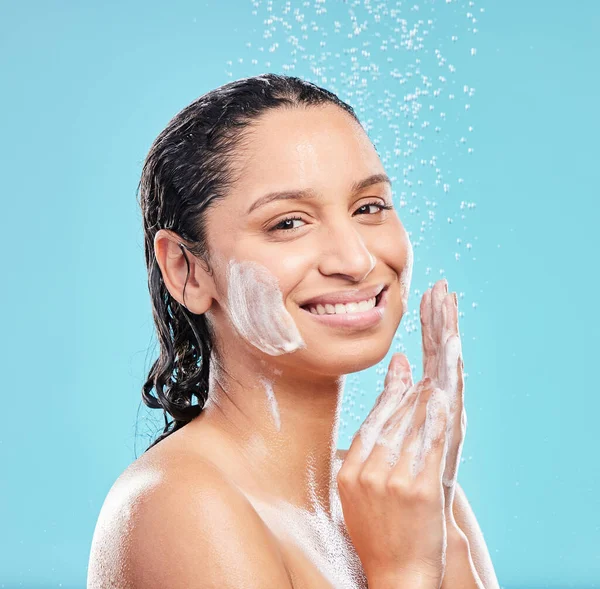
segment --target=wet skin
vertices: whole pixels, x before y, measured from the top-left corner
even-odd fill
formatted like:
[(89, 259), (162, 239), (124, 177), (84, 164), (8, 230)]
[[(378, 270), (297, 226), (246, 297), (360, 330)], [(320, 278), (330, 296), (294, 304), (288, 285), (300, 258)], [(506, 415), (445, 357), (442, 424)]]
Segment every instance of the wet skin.
[[(241, 572), (254, 560), (262, 563), (272, 579), (292, 580), (294, 587), (326, 587), (326, 577), (298, 546), (289, 545), (277, 530), (277, 513), (261, 508), (281, 501), (308, 514), (315, 511), (315, 498), (333, 521), (335, 474), (343, 454), (336, 445), (345, 375), (372, 367), (386, 356), (406, 307), (413, 249), (396, 210), (380, 210), (373, 203), (392, 205), (391, 187), (384, 180), (353, 191), (359, 181), (386, 173), (365, 131), (339, 108), (330, 107), (274, 111), (261, 118), (239, 158), (239, 178), (226, 198), (207, 210), (207, 234), (214, 270), (209, 274), (202, 262), (190, 256), (190, 274), (178, 244), (181, 238), (161, 229), (154, 246), (166, 287), (174, 298), (184, 304), (193, 313), (206, 315), (216, 335), (208, 402), (201, 415), (136, 460), (117, 480), (105, 504), (97, 528), (97, 561), (103, 563), (104, 574), (131, 578), (147, 575), (144, 583), (161, 578), (161, 561), (143, 538), (162, 538), (165, 570), (169, 551), (178, 560), (191, 542), (195, 552), (214, 556), (205, 574), (223, 578), (229, 567), (238, 566)], [(294, 322), (306, 346), (274, 356), (253, 345), (252, 337), (241, 337), (228, 312), (228, 265), (231, 260), (257, 262), (276, 278), (283, 306)], [(299, 306), (309, 298), (331, 292), (374, 285), (383, 282), (388, 286), (388, 303), (382, 320), (375, 327), (350, 333), (319, 324)], [(219, 516), (234, 525), (236, 538), (254, 537), (261, 555), (236, 562), (236, 551), (218, 552), (220, 546), (233, 544), (231, 537), (206, 526)], [(273, 201), (248, 213), (249, 206), (271, 191), (312, 189), (314, 198)], [(460, 519), (470, 526), (476, 546), (478, 527), (459, 488), (454, 506)], [(277, 427), (265, 395), (264, 378), (272, 382), (281, 425)], [(179, 514), (181, 504), (188, 506), (185, 517)], [(259, 572), (248, 569), (248, 579)]]

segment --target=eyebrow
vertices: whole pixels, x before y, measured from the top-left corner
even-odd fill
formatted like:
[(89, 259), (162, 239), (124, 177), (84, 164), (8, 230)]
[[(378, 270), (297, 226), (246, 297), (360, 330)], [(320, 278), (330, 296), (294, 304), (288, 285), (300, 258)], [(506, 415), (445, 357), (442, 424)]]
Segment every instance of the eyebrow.
[[(278, 191), (267, 194), (261, 197), (251, 204), (247, 212), (247, 216), (254, 210), (275, 200), (301, 200), (299, 199), (316, 200), (319, 196), (313, 189), (306, 189), (304, 190)], [(380, 183), (387, 183), (391, 187), (392, 183), (389, 177), (385, 173), (375, 174), (354, 183), (351, 188), (351, 194), (353, 195), (372, 185)]]

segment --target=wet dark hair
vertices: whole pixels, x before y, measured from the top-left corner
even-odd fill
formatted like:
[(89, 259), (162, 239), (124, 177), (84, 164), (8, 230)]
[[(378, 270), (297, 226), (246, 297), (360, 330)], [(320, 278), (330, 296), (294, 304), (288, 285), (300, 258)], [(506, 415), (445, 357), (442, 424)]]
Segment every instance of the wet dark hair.
[[(329, 91), (296, 77), (268, 73), (230, 82), (203, 95), (175, 115), (152, 144), (145, 160), (138, 188), (139, 202), (143, 214), (144, 247), (153, 317), (160, 347), (159, 356), (153, 364), (142, 390), (142, 401), (147, 407), (162, 409), (165, 423), (163, 431), (145, 451), (188, 423), (202, 412), (208, 396), (209, 367), (214, 338), (206, 316), (193, 314), (171, 296), (165, 285), (154, 251), (154, 237), (160, 229), (170, 230), (182, 238), (180, 244), (189, 272), (190, 264), (185, 249), (200, 259), (210, 273), (210, 253), (206, 237), (204, 211), (218, 200), (224, 198), (236, 181), (239, 171), (236, 165), (244, 145), (244, 140), (259, 117), (271, 109), (317, 106), (332, 104), (339, 106), (361, 124), (353, 108)], [(194, 396), (198, 399), (198, 404), (191, 404)], [(185, 303), (185, 285), (182, 297)]]

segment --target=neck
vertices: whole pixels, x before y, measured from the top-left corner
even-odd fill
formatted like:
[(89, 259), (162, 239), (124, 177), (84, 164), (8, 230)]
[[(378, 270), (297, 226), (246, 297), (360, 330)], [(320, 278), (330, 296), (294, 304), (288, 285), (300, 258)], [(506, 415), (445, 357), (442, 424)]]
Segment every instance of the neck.
[(299, 375), (290, 368), (277, 369), (261, 360), (263, 370), (257, 370), (256, 359), (247, 357), (243, 360), (219, 368), (211, 362), (209, 398), (204, 410), (195, 422), (207, 425), (224, 437), (225, 444), (230, 450), (230, 464), (237, 463), (247, 479), (251, 479), (256, 488), (296, 506), (312, 511), (322, 509), (330, 516), (332, 491), (335, 487), (336, 444), (345, 376), (326, 376), (309, 373)]

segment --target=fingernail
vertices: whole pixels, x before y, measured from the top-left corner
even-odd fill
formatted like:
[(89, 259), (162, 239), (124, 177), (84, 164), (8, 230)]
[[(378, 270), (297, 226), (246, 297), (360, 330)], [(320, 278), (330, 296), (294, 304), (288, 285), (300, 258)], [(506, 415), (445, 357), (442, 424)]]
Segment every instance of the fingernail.
[(448, 293), (448, 283), (446, 279), (444, 279), (444, 282), (445, 292)]
[(452, 292), (454, 301), (456, 308), (458, 305), (457, 296), (456, 292)]

